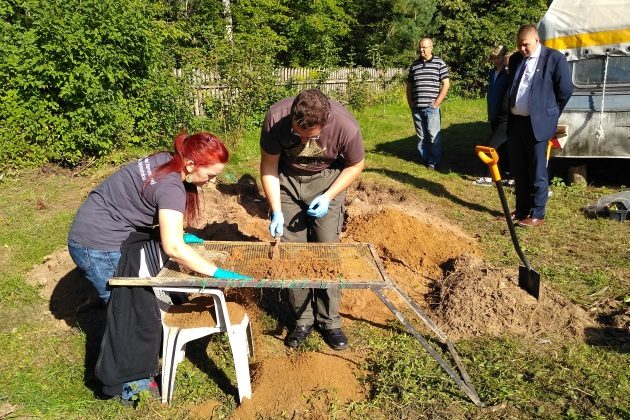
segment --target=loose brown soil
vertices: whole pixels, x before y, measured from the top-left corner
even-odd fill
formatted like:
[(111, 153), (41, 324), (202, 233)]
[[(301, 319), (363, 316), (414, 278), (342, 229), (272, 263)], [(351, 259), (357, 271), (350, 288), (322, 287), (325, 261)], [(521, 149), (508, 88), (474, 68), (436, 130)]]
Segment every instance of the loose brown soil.
[[(215, 327), (217, 323), (215, 307), (213, 298), (208, 296), (198, 296), (191, 299), (184, 304), (171, 306), (164, 317), (164, 324), (173, 327), (186, 328), (209, 327)], [(234, 302), (227, 302), (226, 305), (231, 324), (239, 324), (243, 321), (246, 311), (242, 306)]]
[(231, 253), (225, 262), (230, 268), (238, 266), (238, 271), (256, 279), (284, 279), (293, 280), (306, 279), (329, 280), (368, 280), (378, 278), (378, 272), (361, 258), (352, 248), (340, 249), (335, 253), (336, 261), (332, 262), (326, 258), (318, 256), (315, 252), (306, 250), (295, 252), (290, 255), (284, 255), (280, 246), (279, 252), (276, 258), (248, 258), (247, 254), (238, 250)]
[[(362, 182), (348, 191), (347, 216), (341, 242), (368, 242), (374, 244), (388, 276), (416, 301), (453, 340), (482, 336), (512, 335), (518, 337), (541, 337), (565, 340), (581, 340), (585, 329), (596, 324), (591, 317), (543, 283), (542, 296), (538, 302), (516, 286), (517, 268), (499, 269), (486, 264), (475, 240), (448, 222), (432, 215), (431, 211), (402, 192)], [(260, 290), (233, 289), (226, 294), (245, 308), (254, 329), (256, 355), (252, 361), (253, 398), (234, 412), (234, 418), (283, 417), (325, 418), (331, 401), (347, 401), (367, 398), (368, 392), (357, 380), (363, 374), (358, 366), (363, 353), (353, 349), (351, 336), (349, 349), (343, 352), (328, 351), (286, 352), (281, 343), (283, 331), (266, 331), (260, 325), (267, 309), (261, 303)], [(204, 218), (193, 232), (206, 240), (269, 241), (266, 203), (252, 179), (245, 178), (233, 185), (219, 185), (217, 190), (203, 191)], [(85, 304), (95, 296), (86, 281), (80, 277), (65, 249), (60, 249), (30, 272), (30, 283), (42, 285), (41, 294), (50, 301), (50, 311), (64, 328), (85, 328), (83, 312), (100, 310)], [(346, 327), (359, 320), (379, 326), (396, 319), (370, 290), (345, 290), (341, 310)], [(186, 323), (199, 315), (204, 323), (213, 322), (207, 305), (194, 300), (187, 317), (173, 322)], [(273, 262), (264, 260), (267, 271), (259, 277), (277, 276)], [(209, 402), (210, 412), (216, 405)], [(299, 265), (295, 267), (304, 276)]]

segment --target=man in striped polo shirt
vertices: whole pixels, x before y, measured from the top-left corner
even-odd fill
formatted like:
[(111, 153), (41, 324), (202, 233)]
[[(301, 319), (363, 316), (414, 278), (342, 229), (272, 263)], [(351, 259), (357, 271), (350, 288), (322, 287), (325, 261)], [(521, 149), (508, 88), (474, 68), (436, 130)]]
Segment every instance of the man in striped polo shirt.
[(406, 92), (408, 105), (411, 109), (416, 132), (418, 139), (418, 149), (421, 157), (427, 168), (433, 170), (439, 162), (441, 155), (441, 120), (440, 105), (445, 98), (450, 85), (448, 68), (442, 59), (433, 55), (433, 41), (426, 37), (419, 40), (420, 57), (411, 64), (408, 75)]

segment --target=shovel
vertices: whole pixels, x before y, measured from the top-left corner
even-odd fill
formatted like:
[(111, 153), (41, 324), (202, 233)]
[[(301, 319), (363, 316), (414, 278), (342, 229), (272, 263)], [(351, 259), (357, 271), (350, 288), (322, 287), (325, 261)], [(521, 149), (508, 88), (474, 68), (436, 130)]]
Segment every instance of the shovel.
[(494, 148), (483, 146), (476, 146), (475, 151), (478, 156), (490, 169), (491, 176), (497, 187), (504, 214), (507, 222), (511, 238), (515, 249), (524, 266), (519, 266), (519, 277), (518, 286), (537, 299), (539, 299), (540, 291), (540, 274), (533, 269), (520, 247), (505, 195), (501, 181), (500, 173), (498, 167), (499, 156)]
[(269, 254), (269, 258), (273, 260), (274, 259), (278, 259), (280, 254), (279, 251), (279, 246), (281, 241), (281, 237), (280, 236), (276, 238), (275, 239), (275, 243), (274, 241), (273, 246)]

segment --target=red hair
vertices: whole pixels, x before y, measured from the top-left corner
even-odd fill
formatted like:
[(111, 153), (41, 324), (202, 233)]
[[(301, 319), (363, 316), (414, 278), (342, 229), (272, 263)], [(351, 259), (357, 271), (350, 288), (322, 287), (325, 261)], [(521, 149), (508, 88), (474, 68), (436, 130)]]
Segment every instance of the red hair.
[[(173, 159), (157, 168), (155, 172), (154, 180), (173, 172), (180, 173), (185, 170), (186, 161), (190, 161), (194, 162), (195, 166), (207, 166), (219, 163), (226, 164), (229, 158), (229, 153), (227, 149), (220, 139), (211, 133), (205, 132), (190, 134), (184, 132), (175, 138), (174, 143), (174, 148)], [(199, 213), (199, 203), (197, 186), (188, 182), (184, 182), (186, 193), (186, 204), (184, 217), (187, 225), (197, 218)]]

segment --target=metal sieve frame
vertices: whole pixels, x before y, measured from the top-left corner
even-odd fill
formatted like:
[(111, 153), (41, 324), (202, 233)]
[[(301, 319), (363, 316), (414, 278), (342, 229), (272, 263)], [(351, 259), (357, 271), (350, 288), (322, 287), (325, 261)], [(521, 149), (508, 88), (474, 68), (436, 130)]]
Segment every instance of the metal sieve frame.
[[(342, 264), (344, 252), (356, 253), (358, 259), (353, 262), (360, 268), (371, 271), (366, 279), (315, 279), (311, 278), (287, 279), (273, 279), (231, 280), (201, 277), (181, 268), (178, 264), (170, 260), (165, 264), (156, 277), (114, 277), (108, 282), (112, 286), (192, 287), (275, 288), (362, 289), (381, 288), (391, 288), (392, 284), (373, 245), (369, 243), (294, 243), (282, 242), (279, 246), (280, 259), (298, 258), (300, 252), (307, 251), (334, 264)], [(204, 243), (191, 245), (202, 255), (221, 267), (242, 273), (246, 258), (269, 258), (273, 245), (267, 242), (223, 241), (205, 241)], [(239, 254), (239, 259), (232, 258), (235, 252)]]

